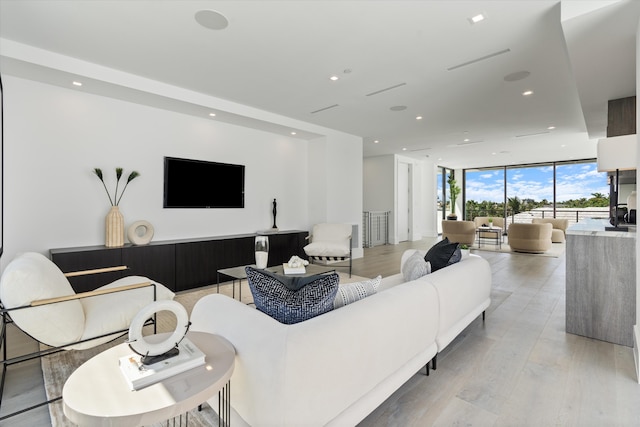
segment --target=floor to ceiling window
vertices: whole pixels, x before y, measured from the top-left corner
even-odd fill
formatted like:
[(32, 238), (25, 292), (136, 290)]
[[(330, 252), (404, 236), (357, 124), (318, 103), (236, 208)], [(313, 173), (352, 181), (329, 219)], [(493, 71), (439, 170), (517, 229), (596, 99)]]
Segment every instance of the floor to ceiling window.
[(471, 220), (477, 216), (499, 216), (507, 218), (507, 225), (514, 222), (530, 222), (534, 218), (568, 218), (572, 223), (588, 217), (595, 218), (608, 218), (609, 190), (606, 173), (598, 172), (595, 159), (570, 162), (557, 162), (553, 163), (465, 170), (464, 191), (465, 206), (464, 219)]
[(440, 235), (442, 233), (441, 220), (444, 220), (451, 210), (450, 198), (448, 188), (446, 181), (449, 175), (453, 171), (450, 169), (438, 166), (436, 175), (437, 189), (437, 196), (436, 205), (437, 209), (436, 218), (438, 218), (437, 225), (437, 230)]
[(476, 169), (465, 171), (465, 211), (464, 218), (469, 221), (478, 216), (504, 216), (504, 167), (498, 168)]
[(509, 223), (521, 223), (530, 222), (535, 217), (549, 217), (553, 218), (554, 202), (554, 164), (538, 164), (540, 165), (528, 166), (510, 167), (506, 169), (507, 195), (507, 214), (509, 218)]
[(606, 172), (598, 172), (596, 162), (582, 162), (578, 163), (560, 164), (556, 166), (556, 217), (568, 218), (572, 223), (588, 217), (595, 217), (608, 218), (609, 200), (609, 189)]

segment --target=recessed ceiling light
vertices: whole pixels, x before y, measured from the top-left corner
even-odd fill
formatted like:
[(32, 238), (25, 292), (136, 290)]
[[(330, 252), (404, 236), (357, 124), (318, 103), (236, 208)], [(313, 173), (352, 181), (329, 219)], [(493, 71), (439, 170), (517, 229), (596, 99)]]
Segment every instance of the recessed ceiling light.
[(562, 148), (566, 147), (566, 144), (562, 144), (561, 146)]
[(533, 91), (532, 90), (529, 90), (525, 91), (521, 94), (524, 96), (529, 96), (533, 94)]
[(404, 147), (403, 146), (402, 151), (407, 151), (407, 149), (408, 148)]
[(372, 141), (376, 144), (377, 144), (381, 141), (377, 140)]
[(293, 131), (292, 130), (291, 135), (296, 135), (296, 133), (297, 132)]
[(554, 126), (550, 126), (546, 129), (551, 130), (553, 130), (557, 128)]
[(211, 10), (201, 10), (195, 13), (195, 20), (202, 26), (208, 29), (215, 30), (222, 30), (228, 27), (229, 21), (225, 16), (218, 12)]
[(416, 120), (421, 120), (424, 118), (422, 116), (418, 116), (417, 115)]
[(466, 138), (462, 141), (467, 142), (471, 141), (470, 140), (469, 138)]
[(339, 78), (338, 76), (334, 75), (329, 78), (329, 79), (333, 81), (337, 81)]
[(78, 87), (82, 86), (82, 83), (77, 81), (73, 81), (72, 83), (74, 86), (78, 86)]
[(216, 116), (216, 113), (209, 113), (209, 116), (214, 117)]
[(474, 24), (478, 23), (486, 19), (486, 16), (483, 14), (481, 13), (469, 18), (468, 18), (471, 23)]

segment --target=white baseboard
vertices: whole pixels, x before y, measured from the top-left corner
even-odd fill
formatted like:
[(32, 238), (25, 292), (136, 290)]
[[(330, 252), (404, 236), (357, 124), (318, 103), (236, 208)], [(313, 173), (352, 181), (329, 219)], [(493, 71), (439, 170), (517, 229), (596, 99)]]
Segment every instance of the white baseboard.
[(634, 327), (634, 347), (633, 349), (636, 372), (638, 382), (640, 385), (640, 351), (639, 347), (640, 343), (640, 325), (636, 324)]

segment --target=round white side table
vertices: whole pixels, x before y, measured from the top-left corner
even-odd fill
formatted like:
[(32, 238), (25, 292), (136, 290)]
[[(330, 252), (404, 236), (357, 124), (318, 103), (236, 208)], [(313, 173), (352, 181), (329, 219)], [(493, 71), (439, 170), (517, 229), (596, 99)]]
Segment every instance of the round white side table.
[[(176, 375), (155, 384), (136, 391), (130, 390), (118, 366), (118, 359), (132, 353), (127, 344), (120, 344), (93, 357), (78, 368), (65, 382), (62, 395), (64, 415), (78, 426), (138, 426), (151, 424), (171, 419), (197, 407), (218, 393), (219, 401), (218, 415), (227, 419), (221, 421), (229, 426), (230, 410), (230, 378), (234, 370), (235, 350), (229, 341), (220, 336), (201, 332), (188, 332), (187, 337), (206, 355), (204, 365)], [(170, 334), (158, 334), (157, 339), (165, 339)]]

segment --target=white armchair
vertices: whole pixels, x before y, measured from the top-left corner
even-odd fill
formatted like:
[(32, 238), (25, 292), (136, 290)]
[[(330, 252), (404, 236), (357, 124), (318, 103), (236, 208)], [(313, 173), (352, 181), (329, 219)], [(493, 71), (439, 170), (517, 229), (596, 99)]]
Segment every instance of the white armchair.
[(304, 247), (304, 251), (309, 258), (310, 262), (317, 261), (342, 261), (349, 260), (349, 275), (351, 278), (352, 266), (352, 228), (351, 224), (337, 223), (321, 223), (313, 226), (312, 232), (309, 237), (310, 243)]
[[(155, 300), (172, 300), (175, 294), (162, 285), (142, 276), (131, 276), (122, 278), (93, 291), (76, 294), (66, 277), (126, 269), (126, 267), (117, 267), (65, 274), (51, 261), (41, 254), (32, 252), (17, 256), (5, 269), (0, 280), (0, 311), (2, 319), (1, 343), (3, 347), (3, 369), (0, 384), (0, 401), (1, 405), (5, 377), (8, 366), (59, 351), (88, 349), (112, 340), (125, 334), (136, 314), (144, 307)], [(49, 347), (44, 350), (7, 358), (7, 327), (12, 323), (35, 340)]]

